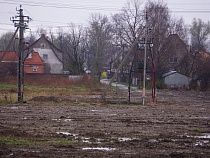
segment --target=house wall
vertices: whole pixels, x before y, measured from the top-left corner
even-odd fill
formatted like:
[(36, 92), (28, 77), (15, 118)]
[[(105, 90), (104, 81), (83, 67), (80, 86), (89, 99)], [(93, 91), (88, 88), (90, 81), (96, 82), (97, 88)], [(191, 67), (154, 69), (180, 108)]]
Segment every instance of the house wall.
[(44, 72), (44, 65), (24, 65), (24, 73), (35, 74), (43, 74)]
[(169, 87), (189, 87), (189, 82), (190, 82), (188, 77), (178, 73), (173, 73), (175, 74), (172, 74), (168, 76), (167, 75), (164, 79), (164, 81), (168, 88)]
[[(50, 67), (50, 70), (49, 70), (51, 74), (62, 74), (63, 72), (63, 65), (61, 61), (59, 60), (51, 49), (47, 49), (46, 47), (46, 49), (40, 48), (34, 48), (34, 51), (38, 52), (40, 56), (44, 62), (44, 63), (48, 63)], [(43, 57), (45, 56), (47, 55), (47, 59)]]

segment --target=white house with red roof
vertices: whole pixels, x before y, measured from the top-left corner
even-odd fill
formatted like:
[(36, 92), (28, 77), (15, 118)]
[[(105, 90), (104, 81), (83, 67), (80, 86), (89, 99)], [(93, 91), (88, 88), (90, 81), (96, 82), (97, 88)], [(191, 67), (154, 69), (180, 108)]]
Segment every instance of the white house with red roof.
[(45, 66), (45, 68), (44, 72), (50, 74), (63, 74), (63, 52), (56, 47), (46, 38), (44, 34), (42, 34), (40, 38), (36, 41), (29, 47), (29, 51), (32, 52), (34, 51), (39, 53), (39, 54), (41, 58), (44, 62)]

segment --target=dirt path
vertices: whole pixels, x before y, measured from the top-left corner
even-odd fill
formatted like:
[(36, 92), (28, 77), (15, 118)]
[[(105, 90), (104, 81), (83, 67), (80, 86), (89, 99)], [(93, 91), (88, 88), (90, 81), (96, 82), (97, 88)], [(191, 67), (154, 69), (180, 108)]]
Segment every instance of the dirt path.
[[(43, 104), (44, 100), (35, 104), (23, 105), (10, 105), (0, 106), (0, 157), (13, 157), (17, 158), (28, 157), (84, 157), (92, 158), (105, 157), (129, 157), (170, 157), (175, 158), (186, 157), (195, 158), (199, 157), (203, 158), (210, 157), (210, 93), (178, 91), (164, 91), (158, 93), (158, 99), (159, 103), (155, 104), (149, 102), (144, 106), (138, 104), (132, 105), (115, 104), (111, 105), (105, 105), (98, 102), (94, 102), (89, 98), (99, 98), (93, 95), (80, 97), (74, 96), (78, 102), (70, 103), (47, 103)], [(111, 96), (116, 100), (126, 99), (116, 94)], [(79, 102), (78, 98), (83, 98), (83, 103)], [(84, 102), (85, 99), (89, 101)]]

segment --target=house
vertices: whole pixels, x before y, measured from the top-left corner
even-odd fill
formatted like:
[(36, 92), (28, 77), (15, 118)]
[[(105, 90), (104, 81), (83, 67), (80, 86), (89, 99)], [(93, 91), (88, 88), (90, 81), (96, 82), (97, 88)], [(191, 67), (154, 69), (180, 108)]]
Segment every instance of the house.
[(18, 56), (16, 52), (0, 52), (0, 59), (2, 59), (2, 61), (0, 63), (0, 74), (3, 75), (8, 74), (6, 75), (10, 74), (14, 74), (13, 75), (17, 74), (17, 70)]
[(184, 70), (182, 67), (185, 62), (183, 62), (184, 60), (188, 55), (188, 50), (189, 46), (185, 44), (183, 40), (181, 40), (179, 36), (176, 34), (170, 34), (165, 40), (160, 50), (158, 58), (156, 63), (160, 73), (165, 73), (169, 71), (179, 71), (180, 73), (180, 69), (184, 72), (181, 72), (185, 74)]
[[(24, 64), (24, 73), (29, 74), (43, 74), (44, 72), (44, 63), (41, 58), (37, 52), (33, 52), (25, 59)], [(1, 72), (5, 74), (15, 74), (17, 73), (18, 59), (19, 61), (18, 54), (15, 52), (6, 52), (4, 55), (4, 52), (0, 52), (0, 59), (2, 58), (1, 67)], [(3, 59), (2, 57), (3, 56)]]
[(188, 88), (189, 86), (190, 81), (189, 77), (186, 76), (182, 74), (175, 71), (171, 71), (169, 72), (162, 75), (162, 76), (164, 80), (164, 82), (167, 86), (169, 88)]
[(54, 46), (47, 38), (43, 33), (41, 36), (41, 37), (30, 46), (29, 49), (30, 53), (32, 51), (38, 52), (41, 58), (44, 62), (45, 68), (44, 72), (48, 74), (62, 74), (63, 72), (63, 52)]
[(39, 53), (37, 52), (33, 52), (30, 54), (29, 55), (24, 62), (24, 73), (29, 74), (44, 74), (44, 63), (40, 56), (39, 57)]

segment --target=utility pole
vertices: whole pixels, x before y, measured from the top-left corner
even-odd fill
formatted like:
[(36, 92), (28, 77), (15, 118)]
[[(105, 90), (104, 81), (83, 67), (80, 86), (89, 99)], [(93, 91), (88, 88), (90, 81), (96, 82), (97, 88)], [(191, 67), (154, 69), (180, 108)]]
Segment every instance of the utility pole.
[(146, 66), (147, 52), (147, 43), (148, 29), (147, 23), (148, 19), (147, 13), (146, 11), (146, 16), (145, 31), (145, 43), (144, 47), (145, 45), (144, 52), (144, 61), (143, 76), (143, 83), (142, 96), (143, 101), (142, 99), (143, 103), (142, 101), (143, 106), (145, 103), (146, 91), (146, 87), (145, 89), (146, 85)]
[(133, 43), (130, 48), (129, 48), (127, 53), (118, 67), (115, 73), (111, 79), (109, 83), (105, 89), (102, 95), (101, 94), (101, 98), (104, 102), (105, 100), (106, 92), (108, 91), (112, 83), (116, 77), (119, 71), (122, 67), (123, 65), (126, 61), (132, 52), (136, 47), (137, 43), (138, 45), (138, 40), (142, 34), (143, 31), (140, 27), (137, 32), (138, 32), (138, 34), (137, 39), (136, 37)]
[(19, 38), (18, 55), (18, 102), (23, 102), (24, 84), (24, 63), (23, 58), (24, 40), (24, 32), (28, 27), (26, 23), (30, 23), (29, 22), (31, 19), (30, 20), (29, 16), (24, 16), (23, 14), (23, 10), (21, 4), (19, 10), (16, 9), (19, 15), (14, 17), (12, 17), (11, 21), (13, 21), (15, 27), (19, 28)]

